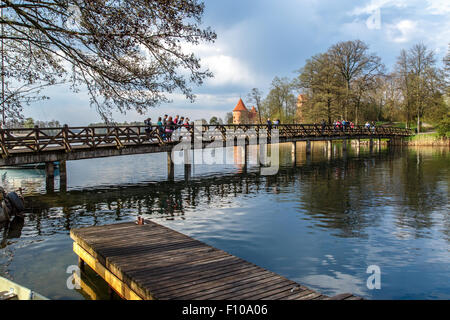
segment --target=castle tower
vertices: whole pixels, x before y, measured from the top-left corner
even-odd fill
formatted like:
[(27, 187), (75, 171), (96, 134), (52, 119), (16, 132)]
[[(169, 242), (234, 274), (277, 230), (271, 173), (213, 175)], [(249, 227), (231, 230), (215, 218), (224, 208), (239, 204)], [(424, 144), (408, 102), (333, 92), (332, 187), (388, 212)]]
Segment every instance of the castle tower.
[(305, 103), (307, 98), (305, 94), (299, 94), (297, 98), (297, 103), (296, 116), (299, 122), (304, 122), (304, 111), (303, 113), (304, 105)]
[(247, 108), (245, 106), (241, 98), (239, 100), (236, 106), (233, 111), (233, 124), (244, 124), (249, 123), (249, 112)]
[(258, 124), (259, 122), (258, 114), (256, 109), (255, 106), (252, 106), (252, 107), (249, 114), (249, 123), (252, 124)]

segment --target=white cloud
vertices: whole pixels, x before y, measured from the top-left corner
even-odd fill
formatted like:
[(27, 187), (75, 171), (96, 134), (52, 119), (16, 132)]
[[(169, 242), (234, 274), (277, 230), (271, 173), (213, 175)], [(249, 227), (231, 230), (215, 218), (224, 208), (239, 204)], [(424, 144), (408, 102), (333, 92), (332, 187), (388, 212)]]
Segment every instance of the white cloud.
[(366, 293), (364, 291), (365, 285), (363, 280), (349, 274), (345, 274), (338, 271), (334, 271), (334, 276), (326, 275), (312, 275), (301, 278), (302, 283), (310, 284), (317, 287), (326, 288), (332, 291), (336, 294), (344, 292), (351, 292), (358, 296), (362, 296)]
[(391, 41), (398, 43), (404, 43), (410, 41), (417, 33), (417, 22), (410, 20), (405, 19), (393, 24), (387, 24), (386, 26), (388, 35)]
[(228, 52), (229, 50), (224, 44), (204, 44), (195, 46), (189, 45), (183, 45), (183, 52), (194, 52), (195, 55), (201, 59), (200, 62), (201, 66), (210, 70), (214, 75), (214, 77), (207, 80), (205, 84), (212, 86), (220, 86), (233, 85), (250, 87), (255, 85), (255, 73), (248, 67), (246, 63)]
[(437, 15), (449, 14), (450, 12), (450, 1), (446, 0), (427, 0), (428, 5), (427, 10), (429, 13)]
[(350, 15), (354, 15), (371, 14), (375, 11), (379, 9), (390, 7), (394, 7), (401, 8), (406, 7), (406, 6), (408, 2), (404, 0), (371, 0), (369, 3), (364, 6), (354, 8), (350, 13)]
[(250, 70), (243, 62), (234, 57), (222, 54), (217, 55), (213, 55), (203, 58), (202, 61), (214, 74), (214, 78), (208, 80), (208, 84), (215, 86), (231, 85), (248, 86), (252, 86), (255, 84), (254, 79)]

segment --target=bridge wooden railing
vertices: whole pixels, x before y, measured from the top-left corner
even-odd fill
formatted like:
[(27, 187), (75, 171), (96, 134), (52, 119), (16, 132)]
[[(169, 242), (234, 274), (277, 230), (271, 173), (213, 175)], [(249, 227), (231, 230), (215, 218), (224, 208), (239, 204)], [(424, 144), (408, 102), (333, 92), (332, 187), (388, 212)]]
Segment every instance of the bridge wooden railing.
[[(118, 148), (123, 148), (130, 145), (157, 144), (176, 143), (170, 139), (171, 134), (166, 131), (167, 127), (150, 126), (113, 126), (91, 127), (70, 127), (66, 125), (61, 128), (40, 128), (36, 127), (29, 129), (22, 128), (16, 129), (0, 129), (0, 152), (3, 158), (8, 157), (11, 152), (38, 152), (62, 149), (68, 152), (78, 149), (91, 149), (114, 146)], [(224, 141), (230, 136), (249, 135), (260, 136), (261, 133), (270, 138), (275, 130), (278, 130), (280, 139), (294, 138), (343, 137), (372, 136), (395, 137), (404, 137), (413, 134), (410, 130), (392, 127), (377, 127), (369, 129), (364, 126), (359, 126), (343, 128), (337, 128), (332, 125), (323, 126), (312, 124), (284, 124), (280, 125), (274, 125), (270, 128), (266, 125), (201, 125), (201, 133), (197, 126), (173, 126), (173, 129), (181, 131), (189, 138), (199, 137), (206, 132), (213, 133), (209, 136), (218, 137)]]

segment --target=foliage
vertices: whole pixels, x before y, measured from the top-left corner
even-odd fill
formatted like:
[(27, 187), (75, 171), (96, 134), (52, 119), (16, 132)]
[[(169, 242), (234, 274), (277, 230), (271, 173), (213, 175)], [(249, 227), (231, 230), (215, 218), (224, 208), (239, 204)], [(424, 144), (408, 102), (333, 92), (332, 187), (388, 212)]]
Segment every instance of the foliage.
[(215, 116), (211, 117), (211, 118), (209, 122), (210, 125), (216, 125), (220, 124), (218, 118)]
[(251, 103), (257, 104), (256, 105), (258, 112), (258, 117), (259, 123), (263, 123), (261, 108), (262, 108), (262, 92), (257, 88), (252, 88), (251, 92), (248, 95), (248, 101)]
[[(293, 82), (293, 86), (306, 96), (306, 100), (297, 112), (297, 118), (310, 122), (317, 122), (324, 118), (329, 122), (339, 119), (345, 119), (357, 123), (362, 123), (366, 121), (406, 121), (406, 127), (417, 127), (420, 133), (423, 120), (436, 125), (449, 110), (449, 100), (444, 96), (448, 89), (448, 79), (450, 72), (450, 51), (444, 59), (445, 68), (441, 69), (437, 66), (434, 53), (422, 44), (416, 44), (408, 50), (401, 51), (393, 72), (387, 74), (379, 56), (368, 52), (368, 46), (359, 40), (336, 43), (325, 52), (317, 54), (307, 60), (303, 68), (298, 71), (299, 75)], [(418, 124), (413, 126), (413, 120)]]
[[(192, 101), (195, 97), (190, 86), (202, 84), (203, 80), (213, 75), (207, 70), (202, 70), (198, 59), (186, 49), (203, 41), (214, 41), (217, 35), (208, 28), (202, 30), (200, 26), (205, 4), (196, 0), (156, 0), (152, 1), (136, 0), (109, 1), (95, 0), (61, 0), (49, 1), (3, 0), (2, 5), (4, 16), (0, 21), (5, 31), (1, 38), (12, 48), (17, 46), (8, 63), (12, 64), (12, 59), (24, 59), (23, 64), (29, 65), (29, 73), (10, 73), (6, 75), (11, 83), (15, 82), (38, 86), (41, 81), (45, 85), (54, 84), (60, 78), (70, 82), (73, 90), (78, 90), (80, 86), (86, 86), (92, 103), (106, 122), (110, 118), (113, 110), (124, 112), (134, 109), (141, 114), (149, 108), (170, 100), (167, 95), (179, 90)], [(20, 101), (16, 101), (16, 106), (20, 105)]]
[(269, 93), (262, 103), (260, 108), (262, 109), (261, 114), (266, 118), (279, 119), (283, 123), (289, 122), (293, 122), (295, 117), (296, 109), (296, 97), (293, 92), (294, 88), (292, 82), (287, 78), (283, 78), (275, 77), (272, 83)]
[(437, 131), (439, 135), (440, 136), (450, 138), (450, 113), (449, 111), (439, 123), (437, 127)]
[(228, 112), (226, 115), (225, 120), (226, 124), (233, 124), (233, 114), (232, 112)]

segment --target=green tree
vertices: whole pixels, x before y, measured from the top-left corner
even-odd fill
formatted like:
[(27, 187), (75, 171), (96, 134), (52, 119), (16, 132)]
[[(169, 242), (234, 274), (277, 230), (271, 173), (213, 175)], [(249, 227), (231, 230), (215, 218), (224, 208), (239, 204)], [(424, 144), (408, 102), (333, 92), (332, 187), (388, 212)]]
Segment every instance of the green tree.
[(219, 123), (218, 118), (215, 116), (211, 117), (211, 118), (209, 122), (210, 125), (218, 125)]
[(307, 60), (305, 66), (299, 70), (299, 75), (295, 82), (297, 88), (306, 92), (308, 98), (303, 109), (305, 112), (303, 115), (307, 120), (316, 122), (323, 118), (327, 119), (329, 123), (340, 114), (338, 103), (343, 91), (344, 84), (339, 75), (339, 71), (332, 62), (331, 57), (328, 53), (322, 53), (314, 56)]
[(248, 98), (249, 102), (254, 103), (256, 104), (258, 112), (259, 120), (260, 125), (262, 122), (262, 116), (261, 112), (262, 102), (262, 92), (257, 88), (252, 88), (251, 92), (248, 94)]
[(357, 82), (359, 86), (363, 85), (364, 86), (374, 78), (384, 73), (384, 66), (381, 62), (381, 58), (374, 54), (368, 53), (368, 45), (358, 39), (353, 41), (340, 42), (332, 46), (328, 51), (334, 64), (339, 71), (341, 77), (345, 84), (345, 95), (342, 101), (343, 116), (347, 119), (352, 115), (356, 122), (358, 122), (359, 110), (359, 104), (351, 103), (355, 101), (355, 97), (358, 93), (359, 89), (354, 87)]
[(225, 120), (226, 118), (226, 124), (233, 124), (233, 114), (232, 112), (228, 112), (226, 115)]
[(35, 126), (34, 119), (30, 117), (28, 118), (26, 118), (23, 126), (25, 127), (23, 128), (33, 128)]
[(414, 111), (414, 116), (417, 122), (417, 132), (421, 131), (422, 118), (429, 112), (440, 104), (442, 100), (442, 90), (444, 87), (444, 75), (442, 71), (437, 68), (435, 56), (433, 51), (428, 49), (424, 44), (416, 44), (408, 52), (402, 51), (400, 58), (403, 73), (402, 78), (404, 82), (403, 85), (406, 89), (404, 92), (404, 98), (408, 106), (409, 110)]
[(264, 114), (268, 117), (277, 118), (284, 123), (289, 122), (293, 122), (295, 117), (296, 107), (296, 98), (293, 92), (294, 87), (292, 82), (287, 78), (283, 78), (275, 77), (272, 83), (270, 92), (264, 100), (262, 104), (262, 109), (264, 109)]

